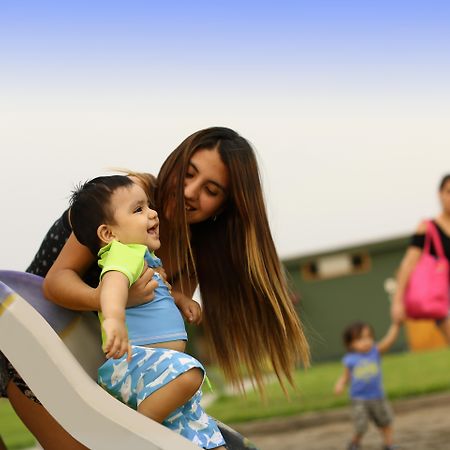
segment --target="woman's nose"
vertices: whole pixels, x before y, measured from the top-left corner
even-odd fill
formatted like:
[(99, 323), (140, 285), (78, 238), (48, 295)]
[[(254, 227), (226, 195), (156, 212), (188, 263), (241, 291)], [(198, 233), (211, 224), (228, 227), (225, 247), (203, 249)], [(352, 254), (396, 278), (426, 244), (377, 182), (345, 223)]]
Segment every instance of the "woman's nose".
[(185, 182), (184, 191), (184, 195), (186, 199), (195, 199), (198, 195), (198, 187), (196, 182), (187, 180)]

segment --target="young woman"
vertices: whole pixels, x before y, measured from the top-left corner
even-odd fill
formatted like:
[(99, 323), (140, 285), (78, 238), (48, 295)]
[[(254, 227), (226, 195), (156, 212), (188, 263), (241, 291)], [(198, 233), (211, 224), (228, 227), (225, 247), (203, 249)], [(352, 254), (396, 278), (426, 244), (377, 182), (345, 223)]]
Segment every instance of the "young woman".
[[(203, 303), (203, 324), (211, 353), (222, 369), (228, 381), (243, 389), (244, 374), (251, 377), (262, 393), (264, 389), (264, 372), (269, 362), (283, 387), (286, 381), (293, 383), (292, 372), (298, 362), (309, 363), (309, 351), (300, 322), (292, 304), (281, 265), (273, 241), (269, 227), (255, 153), (247, 141), (232, 129), (215, 127), (196, 132), (184, 140), (165, 161), (156, 180), (148, 184), (149, 198), (155, 198), (154, 208), (158, 211), (161, 222), (161, 247), (159, 251), (174, 296), (191, 296), (199, 284)], [(46, 296), (60, 305), (77, 310), (99, 310), (99, 293), (94, 281), (89, 285), (84, 281), (99, 278), (91, 276), (96, 257), (70, 233), (69, 213), (49, 233), (29, 271), (40, 274), (38, 267), (51, 267), (46, 276), (44, 287)], [(39, 414), (35, 409), (33, 418), (28, 412), (24, 420), (31, 431), (46, 442), (45, 448), (61, 448), (61, 441), (52, 447), (51, 428), (48, 418), (36, 426), (46, 413)], [(151, 281), (152, 272), (149, 268), (130, 290), (131, 301), (151, 298), (155, 287)], [(29, 403), (14, 385), (12, 402), (22, 406)], [(67, 241), (54, 262), (46, 260), (49, 251), (55, 248), (57, 254), (68, 235)], [(60, 225), (65, 221), (65, 237)], [(64, 430), (59, 430), (59, 440)], [(72, 442), (73, 448), (81, 448)]]
[[(397, 276), (397, 285), (391, 309), (391, 313), (393, 320), (401, 320), (405, 319), (404, 303), (403, 299), (410, 275), (421, 257), (425, 242), (426, 222), (421, 222), (418, 226), (415, 233), (412, 237), (410, 244), (402, 260)], [(446, 174), (442, 179), (439, 185), (439, 198), (441, 206), (441, 212), (433, 221), (438, 231), (446, 258), (450, 261), (450, 174)], [(445, 319), (437, 322), (448, 343), (450, 344), (450, 316)], [(432, 244), (430, 250), (432, 254), (437, 255)]]

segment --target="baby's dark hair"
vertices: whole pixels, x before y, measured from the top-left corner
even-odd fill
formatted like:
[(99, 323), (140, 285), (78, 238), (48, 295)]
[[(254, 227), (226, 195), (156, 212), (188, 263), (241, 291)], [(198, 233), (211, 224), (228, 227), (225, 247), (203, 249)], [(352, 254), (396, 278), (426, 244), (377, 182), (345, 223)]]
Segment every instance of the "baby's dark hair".
[(364, 329), (368, 328), (374, 338), (374, 331), (371, 325), (365, 322), (358, 321), (349, 325), (345, 328), (342, 336), (344, 344), (348, 350), (349, 348), (350, 350), (352, 342), (360, 337)]
[(100, 225), (114, 223), (114, 213), (110, 206), (111, 195), (119, 188), (133, 186), (133, 181), (128, 177), (123, 175), (99, 176), (80, 185), (73, 191), (70, 201), (70, 222), (74, 233), (78, 241), (89, 248), (94, 255), (97, 255), (100, 245), (100, 241), (97, 235), (97, 230)]
[(439, 191), (442, 191), (444, 187), (448, 180), (449, 182), (450, 180), (450, 174), (445, 174), (447, 175), (444, 175), (440, 182), (439, 187)]

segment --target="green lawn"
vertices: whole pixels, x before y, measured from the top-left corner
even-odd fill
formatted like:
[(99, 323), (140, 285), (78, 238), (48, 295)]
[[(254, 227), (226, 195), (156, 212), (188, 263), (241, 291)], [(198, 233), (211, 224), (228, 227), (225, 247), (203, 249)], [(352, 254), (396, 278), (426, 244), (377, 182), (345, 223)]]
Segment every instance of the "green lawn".
[[(210, 414), (226, 423), (235, 423), (264, 418), (288, 416), (309, 411), (316, 411), (339, 407), (349, 404), (346, 394), (339, 397), (333, 395), (333, 386), (342, 369), (341, 363), (330, 363), (317, 364), (307, 370), (301, 370), (296, 373), (297, 390), (290, 389), (290, 400), (286, 399), (277, 383), (269, 384), (267, 391), (267, 402), (263, 403), (255, 392), (248, 393), (246, 398), (238, 396), (222, 396), (207, 409)], [(417, 353), (402, 353), (385, 355), (383, 359), (383, 369), (385, 386), (389, 399), (414, 396), (443, 391), (450, 391), (450, 350), (442, 350)], [(0, 432), (9, 449), (18, 449), (33, 446), (33, 439), (16, 417), (6, 400), (0, 400)], [(211, 369), (211, 377), (214, 381), (214, 371)]]
[[(234, 423), (265, 418), (287, 416), (310, 411), (318, 411), (348, 405), (347, 394), (337, 397), (333, 393), (334, 384), (342, 370), (341, 362), (317, 364), (307, 370), (298, 371), (296, 375), (297, 391), (289, 390), (291, 400), (287, 400), (277, 383), (269, 384), (267, 391), (267, 403), (262, 402), (255, 392), (248, 393), (246, 399), (239, 396), (222, 396), (208, 408), (208, 413), (226, 423)], [(411, 397), (439, 391), (450, 391), (450, 349), (416, 353), (406, 353), (388, 354), (383, 357), (383, 370), (384, 382), (387, 394), (390, 399), (405, 397)]]
[(13, 410), (6, 399), (0, 399), (0, 434), (2, 437), (9, 450), (16, 449), (21, 449), (33, 446), (35, 441), (33, 437), (24, 426), (20, 420), (16, 416)]

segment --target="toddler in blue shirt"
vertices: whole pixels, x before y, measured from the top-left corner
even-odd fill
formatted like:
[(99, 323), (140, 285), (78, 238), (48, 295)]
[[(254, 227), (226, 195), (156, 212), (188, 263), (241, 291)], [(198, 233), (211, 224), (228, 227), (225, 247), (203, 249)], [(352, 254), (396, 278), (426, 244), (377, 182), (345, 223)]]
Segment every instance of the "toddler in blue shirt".
[(392, 323), (386, 334), (379, 342), (375, 342), (373, 329), (369, 324), (362, 322), (355, 322), (344, 329), (343, 339), (348, 352), (343, 359), (344, 371), (337, 381), (334, 390), (336, 394), (341, 394), (344, 390), (346, 385), (350, 382), (350, 396), (352, 403), (355, 432), (348, 448), (350, 450), (358, 450), (363, 436), (367, 430), (369, 417), (380, 430), (383, 437), (385, 450), (394, 450), (392, 424), (393, 416), (391, 408), (385, 396), (382, 379), (380, 354), (388, 351), (397, 338), (400, 327), (400, 323)]

